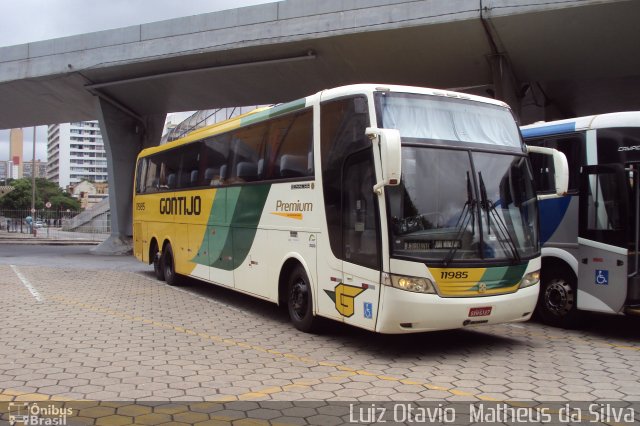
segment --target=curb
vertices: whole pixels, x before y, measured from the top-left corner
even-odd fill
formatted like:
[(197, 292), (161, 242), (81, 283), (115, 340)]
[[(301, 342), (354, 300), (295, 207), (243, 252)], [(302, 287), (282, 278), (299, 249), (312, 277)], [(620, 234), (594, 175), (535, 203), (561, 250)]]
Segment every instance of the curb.
[(32, 239), (21, 239), (23, 238), (16, 239), (4, 238), (0, 238), (0, 245), (5, 244), (33, 245), (97, 245), (101, 243), (101, 241), (73, 240), (54, 240)]

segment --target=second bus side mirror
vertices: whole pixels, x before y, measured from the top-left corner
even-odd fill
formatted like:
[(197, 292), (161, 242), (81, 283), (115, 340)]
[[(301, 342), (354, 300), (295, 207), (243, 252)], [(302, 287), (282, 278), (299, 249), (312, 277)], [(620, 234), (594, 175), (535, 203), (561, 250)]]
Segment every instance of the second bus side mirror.
[(385, 186), (396, 186), (400, 184), (401, 174), (401, 141), (400, 132), (396, 129), (382, 129), (370, 127), (366, 129), (366, 134), (375, 144), (376, 140), (380, 151), (382, 171), (382, 181), (378, 182), (372, 189), (377, 193), (381, 193), (381, 188)]
[(567, 195), (568, 189), (569, 173), (568, 166), (568, 162), (565, 154), (558, 150), (550, 148), (535, 146), (527, 146), (527, 152), (551, 156), (553, 161), (554, 173), (555, 194), (541, 194), (537, 196), (539, 200), (554, 198)]

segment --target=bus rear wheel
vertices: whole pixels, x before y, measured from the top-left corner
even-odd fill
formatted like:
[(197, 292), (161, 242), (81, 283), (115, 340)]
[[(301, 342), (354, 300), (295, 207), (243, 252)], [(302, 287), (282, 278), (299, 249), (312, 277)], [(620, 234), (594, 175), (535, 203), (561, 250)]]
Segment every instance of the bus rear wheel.
[(162, 254), (161, 260), (163, 273), (166, 283), (172, 286), (176, 286), (181, 284), (180, 276), (175, 272), (175, 263), (172, 249), (171, 244), (168, 243), (165, 248)]
[(292, 271), (289, 277), (287, 289), (287, 305), (290, 318), (294, 326), (299, 330), (305, 332), (311, 332), (317, 327), (317, 320), (313, 313), (313, 302), (310, 282), (304, 269), (301, 265), (297, 265)]
[(553, 273), (546, 277), (543, 270), (542, 285), (536, 311), (541, 320), (546, 324), (557, 327), (568, 328), (576, 328), (579, 324), (579, 312), (577, 308), (577, 284), (573, 275), (565, 272)]

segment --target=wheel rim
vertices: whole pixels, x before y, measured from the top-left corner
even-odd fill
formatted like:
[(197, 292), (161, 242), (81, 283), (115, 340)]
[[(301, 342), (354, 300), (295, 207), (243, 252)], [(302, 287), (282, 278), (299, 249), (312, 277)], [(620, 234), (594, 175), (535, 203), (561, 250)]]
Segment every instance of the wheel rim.
[(154, 256), (153, 262), (154, 268), (157, 271), (161, 270), (160, 269), (160, 258), (161, 256), (159, 252), (157, 250), (156, 253)]
[(306, 283), (303, 279), (299, 277), (292, 285), (291, 290), (289, 297), (289, 303), (291, 312), (297, 320), (302, 320), (306, 316), (308, 305), (308, 287)]
[(558, 316), (565, 316), (570, 312), (574, 304), (574, 294), (572, 288), (566, 281), (559, 279), (552, 281), (547, 287), (545, 291), (545, 304), (548, 310)]
[(169, 279), (173, 274), (173, 266), (172, 261), (173, 261), (171, 252), (167, 252), (166, 257), (164, 260), (165, 266), (165, 274)]

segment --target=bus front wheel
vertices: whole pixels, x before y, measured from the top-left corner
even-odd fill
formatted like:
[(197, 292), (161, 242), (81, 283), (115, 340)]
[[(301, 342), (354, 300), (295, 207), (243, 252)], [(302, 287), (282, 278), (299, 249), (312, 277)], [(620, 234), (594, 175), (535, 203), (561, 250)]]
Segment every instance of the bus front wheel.
[(175, 263), (172, 249), (171, 244), (167, 244), (162, 254), (161, 260), (164, 276), (166, 283), (172, 286), (180, 285), (180, 278), (175, 271)]
[(290, 318), (294, 326), (299, 330), (305, 332), (311, 332), (315, 329), (317, 321), (313, 313), (313, 306), (310, 282), (305, 271), (301, 265), (297, 265), (292, 271), (289, 277), (287, 289), (287, 305)]
[(568, 328), (576, 328), (579, 324), (579, 312), (577, 308), (577, 285), (575, 277), (572, 274), (565, 271), (554, 271), (546, 275), (543, 268), (542, 284), (536, 311), (541, 320), (546, 324), (557, 327)]

